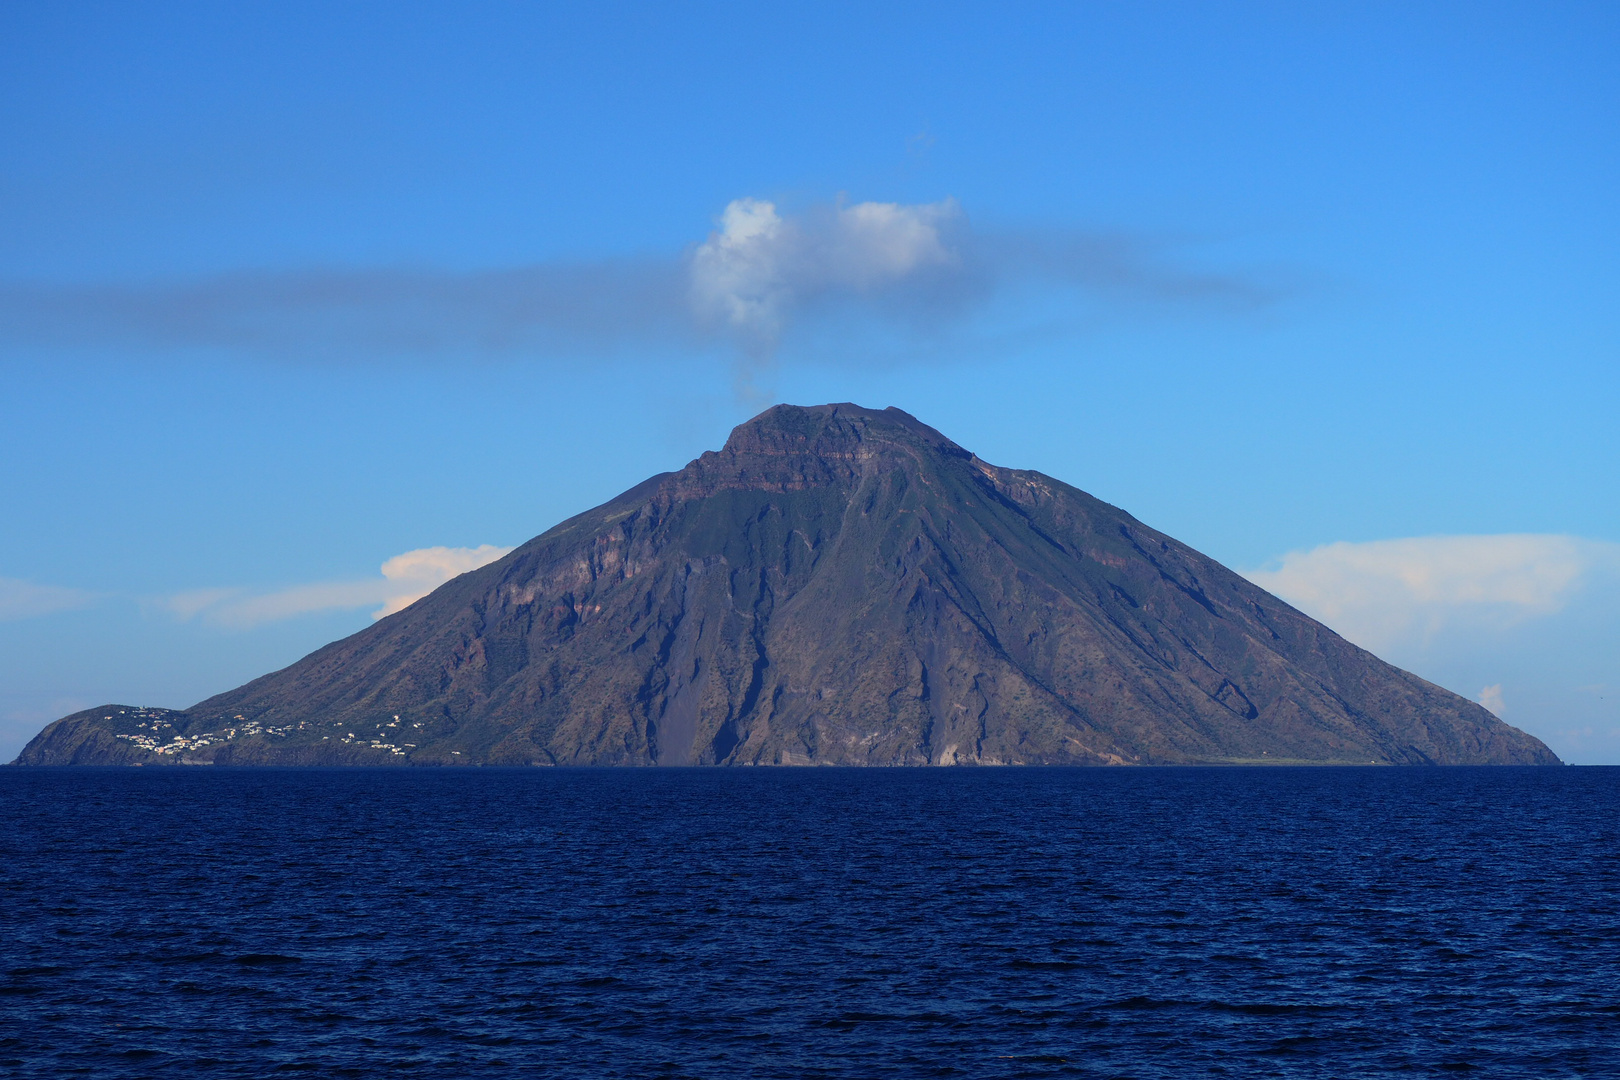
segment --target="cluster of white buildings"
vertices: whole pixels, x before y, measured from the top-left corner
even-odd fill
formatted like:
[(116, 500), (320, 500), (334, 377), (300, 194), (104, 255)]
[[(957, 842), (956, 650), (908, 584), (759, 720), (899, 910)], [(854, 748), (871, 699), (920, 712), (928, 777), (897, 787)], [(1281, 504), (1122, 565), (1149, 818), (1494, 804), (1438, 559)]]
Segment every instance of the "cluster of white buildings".
[[(105, 720), (123, 719), (136, 721), (135, 731), (116, 734), (118, 738), (157, 754), (173, 755), (200, 750), (212, 745), (259, 736), (285, 738), (297, 731), (307, 730), (310, 726), (307, 722), (283, 726), (264, 726), (239, 714), (231, 718), (239, 723), (218, 730), (187, 735), (176, 731), (168, 718), (173, 712), (160, 709), (127, 709), (106, 715)], [(394, 715), (391, 721), (377, 724), (378, 734), (373, 737), (357, 736), (354, 732), (346, 731), (338, 737), (338, 741), (404, 757), (418, 744), (392, 741), (389, 729), (400, 729), (401, 717)], [(419, 729), (424, 725), (415, 722), (410, 728)]]
[(201, 749), (210, 745), (261, 735), (283, 738), (293, 731), (307, 728), (307, 724), (266, 727), (239, 714), (231, 718), (242, 723), (214, 732), (205, 732), (189, 735), (174, 731), (174, 726), (167, 718), (169, 710), (135, 709), (108, 715), (106, 719), (111, 720), (120, 715), (137, 721), (135, 732), (119, 733), (116, 737), (158, 754), (171, 755)]

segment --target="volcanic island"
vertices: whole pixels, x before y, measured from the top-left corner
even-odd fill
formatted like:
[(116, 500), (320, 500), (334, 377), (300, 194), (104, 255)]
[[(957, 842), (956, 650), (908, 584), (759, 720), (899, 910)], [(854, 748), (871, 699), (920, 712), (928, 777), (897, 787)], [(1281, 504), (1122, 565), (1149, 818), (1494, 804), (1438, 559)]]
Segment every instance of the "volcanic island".
[(801, 765), (1559, 764), (1547, 746), (1473, 702), (1382, 661), (1220, 564), (1110, 505), (1040, 472), (994, 467), (900, 409), (778, 405), (736, 428), (725, 445), (560, 524), (494, 562), (453, 579), (412, 605), (285, 668), (182, 710), (112, 704), (52, 722), (20, 754), (17, 765), (546, 765), (579, 766)]

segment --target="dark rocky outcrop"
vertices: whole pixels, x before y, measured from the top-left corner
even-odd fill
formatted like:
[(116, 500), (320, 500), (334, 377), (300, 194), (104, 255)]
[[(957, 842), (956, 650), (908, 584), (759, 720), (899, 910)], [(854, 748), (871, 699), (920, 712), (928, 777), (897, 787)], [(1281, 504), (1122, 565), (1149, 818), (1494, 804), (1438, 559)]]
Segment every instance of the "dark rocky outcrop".
[(550, 764), (577, 765), (797, 764), (1462, 763), (1558, 763), (1547, 747), (1471, 702), (1380, 661), (1221, 565), (1080, 491), (1040, 473), (993, 467), (903, 412), (844, 405), (774, 408), (735, 430), (725, 447), (557, 526), (493, 564), (455, 579), (413, 605), (288, 667), (180, 712), (108, 706), (56, 721), (23, 750), (20, 763)]

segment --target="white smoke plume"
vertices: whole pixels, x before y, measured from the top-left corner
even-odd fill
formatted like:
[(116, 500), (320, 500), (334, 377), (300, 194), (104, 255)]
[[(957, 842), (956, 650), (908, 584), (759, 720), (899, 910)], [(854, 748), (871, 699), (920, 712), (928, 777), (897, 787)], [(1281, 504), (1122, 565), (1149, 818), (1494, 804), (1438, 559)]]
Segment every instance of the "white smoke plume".
[(781, 347), (801, 328), (874, 320), (910, 341), (937, 340), (1005, 292), (1023, 285), (1053, 286), (1117, 303), (1248, 306), (1267, 301), (1274, 293), (1242, 275), (1194, 272), (1165, 263), (1162, 244), (1141, 238), (1052, 227), (1018, 230), (975, 228), (957, 202), (821, 204), (791, 212), (763, 198), (738, 198), (724, 207), (708, 237), (682, 252), (644, 258), (552, 263), (471, 273), (375, 268), (279, 272), (244, 271), (173, 283), (70, 285), (0, 282), (0, 345), (55, 348), (112, 347), (124, 355), (246, 353), (315, 362), (519, 356), (583, 358), (682, 349), (732, 354), (744, 385), (773, 363)]

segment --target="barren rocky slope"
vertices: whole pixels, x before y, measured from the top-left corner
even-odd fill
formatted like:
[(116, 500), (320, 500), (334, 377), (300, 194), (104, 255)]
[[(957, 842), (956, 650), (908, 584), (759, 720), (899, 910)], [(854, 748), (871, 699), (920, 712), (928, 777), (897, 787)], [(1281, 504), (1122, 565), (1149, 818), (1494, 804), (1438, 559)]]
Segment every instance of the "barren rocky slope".
[(1379, 660), (1210, 559), (1074, 488), (1039, 473), (993, 467), (903, 412), (842, 405), (774, 408), (735, 430), (725, 447), (561, 524), (493, 564), (455, 579), (412, 606), (287, 668), (179, 712), (109, 706), (57, 720), (23, 750), (19, 763), (554, 764), (633, 765), (739, 764), (1512, 763), (1558, 763), (1547, 747), (1471, 702)]

